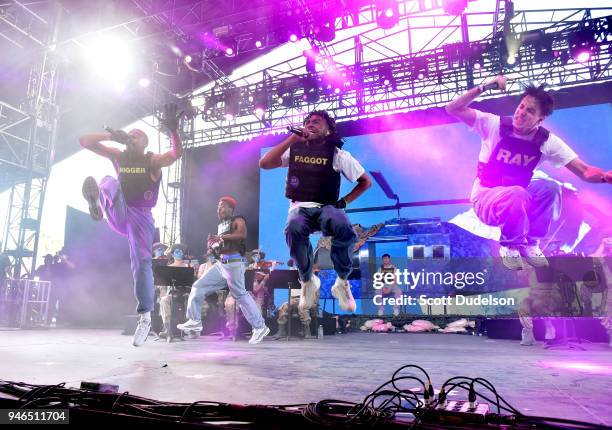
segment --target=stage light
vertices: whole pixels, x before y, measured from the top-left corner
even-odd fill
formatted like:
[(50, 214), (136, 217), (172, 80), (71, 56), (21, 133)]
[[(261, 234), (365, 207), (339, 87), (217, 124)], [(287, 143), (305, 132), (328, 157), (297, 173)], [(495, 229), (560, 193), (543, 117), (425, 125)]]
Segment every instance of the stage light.
[(224, 102), (224, 114), (226, 119), (230, 120), (238, 116), (240, 112), (240, 90), (236, 88), (232, 88), (227, 90), (224, 94), (223, 98)]
[(123, 83), (116, 83), (114, 86), (114, 90), (119, 93), (121, 93), (125, 91), (126, 89), (126, 85)]
[(127, 76), (131, 70), (133, 56), (125, 42), (115, 38), (107, 37), (98, 37), (90, 46), (86, 47), (85, 55), (89, 62), (94, 72), (100, 76), (115, 81), (119, 81)]
[(398, 0), (378, 0), (375, 2), (376, 8), (376, 18), (378, 26), (383, 29), (390, 29), (397, 25), (399, 21), (399, 9)]
[(593, 32), (587, 29), (583, 29), (572, 33), (568, 36), (569, 52), (572, 58), (577, 61), (583, 63), (589, 61), (595, 50), (595, 40)]
[(322, 42), (332, 42), (335, 38), (336, 33), (335, 30), (335, 18), (331, 16), (327, 17), (323, 17), (320, 22), (315, 25), (312, 31), (312, 34), (315, 39)]
[(378, 69), (379, 78), (379, 82), (383, 84), (386, 87), (390, 87), (396, 90), (396, 82), (392, 72), (391, 65), (389, 64), (381, 64)]
[(255, 108), (254, 113), (255, 115), (260, 117), (263, 116), (265, 110), (260, 107), (256, 107), (258, 108)]
[(294, 43), (298, 41), (298, 37), (297, 34), (293, 33), (291, 35), (290, 33), (289, 40)]
[(446, 14), (453, 15), (461, 15), (465, 10), (467, 8), (468, 0), (442, 0), (442, 7)]
[(419, 57), (414, 59), (412, 74), (413, 79), (422, 80), (428, 76), (428, 62), (426, 58), (422, 57)]
[(508, 55), (506, 59), (506, 63), (509, 65), (515, 65), (517, 60), (516, 57), (516, 55)]
[(184, 58), (184, 62), (188, 64), (192, 62), (192, 56), (190, 55), (186, 55)]
[(334, 89), (334, 93), (336, 94), (340, 94), (341, 90), (341, 88), (337, 87), (335, 88)]
[(473, 69), (475, 70), (479, 70), (483, 67), (482, 66), (481, 62), (477, 61), (475, 61), (473, 65)]
[(257, 49), (261, 49), (263, 46), (263, 42), (260, 40), (256, 40), (254, 44)]
[(304, 91), (303, 100), (309, 103), (316, 103), (320, 99), (319, 86), (317, 80), (310, 76), (303, 79), (303, 87)]
[(144, 78), (140, 78), (138, 82), (141, 87), (145, 88), (149, 86), (151, 82), (150, 83), (150, 79), (143, 77)]
[(230, 57), (233, 56), (234, 56), (235, 52), (233, 47), (226, 47), (224, 51), (226, 56)]

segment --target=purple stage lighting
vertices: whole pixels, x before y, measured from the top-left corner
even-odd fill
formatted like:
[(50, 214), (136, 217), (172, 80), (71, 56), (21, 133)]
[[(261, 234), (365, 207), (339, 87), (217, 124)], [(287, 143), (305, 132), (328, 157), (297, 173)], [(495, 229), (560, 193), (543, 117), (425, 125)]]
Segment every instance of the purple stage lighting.
[(296, 34), (292, 33), (289, 37), (289, 40), (292, 42), (297, 42), (298, 40), (298, 36)]
[(263, 42), (260, 40), (256, 40), (254, 45), (257, 49), (261, 49), (263, 46)]
[(225, 48), (225, 55), (229, 57), (233, 56), (235, 52), (233, 48), (232, 47), (229, 47)]
[(584, 63), (589, 61), (591, 57), (591, 53), (588, 51), (584, 51), (577, 53), (577, 54), (575, 58), (578, 62)]

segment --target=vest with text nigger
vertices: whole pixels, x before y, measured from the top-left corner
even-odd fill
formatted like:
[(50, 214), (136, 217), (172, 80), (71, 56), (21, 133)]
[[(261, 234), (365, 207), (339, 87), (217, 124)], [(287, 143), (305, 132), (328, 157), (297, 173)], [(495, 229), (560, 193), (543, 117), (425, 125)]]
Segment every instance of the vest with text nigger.
[(339, 199), (341, 178), (340, 173), (333, 170), (333, 159), (336, 149), (333, 145), (326, 143), (315, 147), (302, 144), (293, 145), (290, 149), (289, 160), (289, 168), (286, 181), (286, 196), (289, 200), (304, 202), (316, 202), (324, 205), (336, 203)]
[(159, 187), (161, 179), (154, 181), (151, 178), (151, 165), (152, 151), (145, 154), (133, 153), (122, 151), (117, 161), (118, 169), (118, 177), (126, 204), (133, 207), (153, 208), (157, 203)]
[(548, 138), (550, 133), (547, 129), (540, 126), (531, 140), (518, 139), (512, 135), (512, 117), (501, 117), (500, 122), (500, 140), (495, 146), (487, 163), (479, 162), (477, 175), (482, 186), (486, 187), (507, 186), (520, 186), (525, 188), (529, 185), (535, 169), (542, 156), (541, 147)]
[[(244, 256), (246, 252), (246, 243), (244, 239), (238, 240), (224, 240), (222, 244), (219, 247), (217, 251), (220, 254), (226, 254), (238, 251), (240, 255)], [(246, 219), (240, 215), (236, 215), (226, 220), (221, 221), (218, 225), (217, 231), (217, 235), (228, 234), (233, 233), (232, 227), (235, 219), (239, 218), (243, 219), (246, 224)]]

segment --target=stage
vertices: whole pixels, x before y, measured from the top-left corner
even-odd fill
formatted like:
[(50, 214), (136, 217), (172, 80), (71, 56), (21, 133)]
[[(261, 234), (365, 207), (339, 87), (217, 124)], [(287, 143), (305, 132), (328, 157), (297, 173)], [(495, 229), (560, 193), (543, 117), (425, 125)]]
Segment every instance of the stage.
[[(582, 420), (612, 426), (612, 403), (608, 394), (612, 368), (612, 351), (603, 343), (586, 344), (587, 351), (574, 351), (565, 349), (545, 350), (541, 342), (535, 347), (521, 347), (517, 341), (495, 340), (477, 336), (454, 334), (351, 333), (309, 340), (293, 339), (289, 342), (268, 337), (260, 344), (252, 346), (243, 341), (217, 341), (211, 337), (168, 343), (149, 337), (143, 347), (136, 348), (131, 345), (131, 336), (122, 336), (119, 330), (77, 329), (51, 329), (47, 330), (1, 330), (0, 358), (2, 380), (29, 382), (33, 384), (55, 384), (66, 381), (66, 386), (78, 387), (81, 381), (93, 381), (119, 385), (119, 391), (165, 401), (188, 402), (204, 400), (246, 404), (290, 404), (307, 403), (329, 398), (358, 402), (390, 377), (396, 369), (405, 364), (419, 364), (429, 372), (436, 387), (448, 378), (458, 375), (487, 378), (508, 402), (525, 414)], [(464, 391), (455, 391), (448, 398), (458, 400), (467, 397)]]

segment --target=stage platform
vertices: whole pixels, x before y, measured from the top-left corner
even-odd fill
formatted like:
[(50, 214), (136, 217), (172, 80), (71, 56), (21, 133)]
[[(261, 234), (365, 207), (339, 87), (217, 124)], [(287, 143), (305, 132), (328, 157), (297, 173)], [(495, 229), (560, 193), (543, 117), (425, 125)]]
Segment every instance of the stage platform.
[[(588, 351), (546, 350), (541, 343), (533, 347), (521, 347), (517, 341), (494, 340), (476, 336), (452, 334), (351, 333), (343, 335), (326, 336), (322, 339), (284, 341), (267, 338), (260, 344), (252, 346), (245, 341), (217, 341), (208, 337), (180, 342), (154, 341), (152, 336), (141, 348), (132, 347), (130, 336), (122, 336), (119, 330), (75, 329), (51, 329), (47, 330), (0, 330), (0, 379), (38, 384), (55, 384), (66, 381), (67, 386), (79, 387), (81, 381), (93, 381), (119, 385), (120, 389), (136, 395), (167, 401), (188, 402), (200, 400), (255, 404), (297, 404), (331, 398), (358, 402), (390, 377), (395, 370), (404, 364), (417, 364), (427, 369), (436, 385), (453, 376), (483, 377), (491, 381), (501, 395), (525, 414), (575, 419), (612, 426), (612, 400), (610, 394), (612, 375), (612, 350), (605, 344), (586, 344)], [(451, 393), (450, 399), (461, 399), (465, 393)]]

